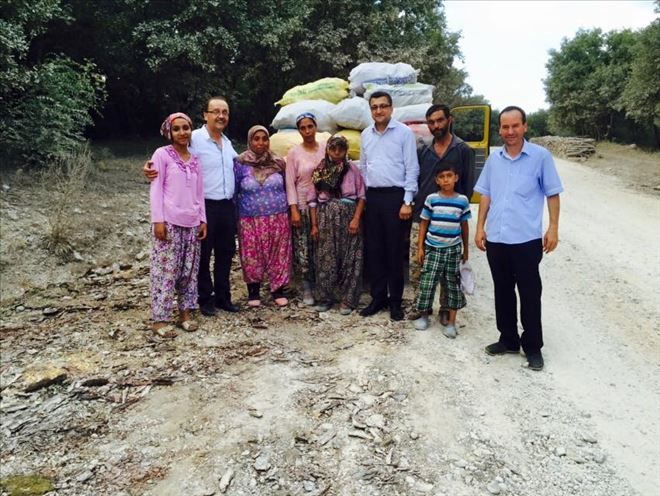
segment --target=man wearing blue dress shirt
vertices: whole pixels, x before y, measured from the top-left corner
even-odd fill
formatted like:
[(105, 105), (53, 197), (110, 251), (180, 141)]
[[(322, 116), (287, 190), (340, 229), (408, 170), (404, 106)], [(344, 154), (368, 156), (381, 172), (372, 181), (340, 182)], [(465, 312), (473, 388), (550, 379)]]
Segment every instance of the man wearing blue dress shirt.
[(367, 189), (366, 197), (367, 205), (365, 214), (367, 270), (370, 280), (372, 302), (360, 312), (362, 316), (370, 316), (389, 306), (391, 320), (402, 320), (404, 316), (401, 305), (404, 282), (404, 235), (407, 224), (412, 215), (413, 198), (416, 192), (419, 170), (415, 136), (408, 127), (392, 118), (393, 109), (391, 96), (384, 92), (374, 92), (369, 99), (371, 113), (374, 123), (363, 131), (361, 136), (360, 167)]
[[(239, 308), (232, 303), (229, 280), (231, 265), (235, 250), (236, 218), (235, 206), (232, 200), (235, 188), (235, 181), (233, 169), (233, 160), (237, 155), (230, 141), (224, 133), (229, 120), (229, 105), (223, 96), (215, 96), (208, 99), (202, 114), (206, 124), (192, 132), (190, 151), (199, 157), (202, 169), (207, 225), (207, 237), (202, 241), (198, 280), (199, 300), (201, 313), (209, 317), (215, 315), (217, 308), (230, 312), (238, 312)], [(143, 172), (150, 180), (156, 177), (157, 173), (146, 164)], [(213, 278), (210, 267), (212, 253), (214, 257)]]
[[(520, 107), (510, 106), (499, 113), (499, 133), (504, 143), (502, 148), (489, 156), (475, 188), (481, 195), (475, 238), (476, 247), (486, 252), (494, 284), (496, 323), (500, 336), (499, 341), (485, 347), (489, 355), (518, 354), (521, 346), (526, 355), (528, 367), (533, 370), (540, 370), (545, 366), (541, 350), (543, 345), (541, 315), (541, 302), (542, 284), (539, 272), (539, 265), (544, 252), (549, 254), (558, 245), (558, 227), (560, 207), (559, 195), (563, 190), (552, 156), (546, 149), (528, 142), (524, 138), (527, 128), (525, 112)], [(520, 311), (523, 333), (518, 335), (516, 286), (520, 300)], [(543, 221), (544, 199), (548, 204), (549, 222), (547, 230), (543, 233)]]

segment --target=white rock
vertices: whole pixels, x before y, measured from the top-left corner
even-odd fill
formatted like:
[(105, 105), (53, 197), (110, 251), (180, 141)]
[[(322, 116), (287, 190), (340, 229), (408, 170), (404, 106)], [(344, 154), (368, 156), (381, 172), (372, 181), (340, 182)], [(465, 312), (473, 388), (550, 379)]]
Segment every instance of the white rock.
[(255, 461), (253, 465), (253, 466), (257, 471), (262, 472), (268, 471), (271, 467), (268, 456), (264, 455), (260, 455)]
[(501, 491), (499, 483), (495, 481), (491, 481), (486, 487), (486, 488), (490, 494), (496, 495), (500, 494)]

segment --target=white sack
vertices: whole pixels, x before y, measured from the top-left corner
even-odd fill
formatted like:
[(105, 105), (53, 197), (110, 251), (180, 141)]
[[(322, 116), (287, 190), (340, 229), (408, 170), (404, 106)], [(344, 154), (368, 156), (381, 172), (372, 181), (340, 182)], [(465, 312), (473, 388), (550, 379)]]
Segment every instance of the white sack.
[(349, 89), (360, 95), (364, 93), (365, 89), (363, 83), (389, 84), (398, 84), (415, 83), (417, 80), (417, 72), (411, 65), (403, 63), (394, 64), (379, 62), (370, 62), (360, 64), (352, 69), (349, 76)]
[(409, 105), (410, 106), (395, 107), (393, 113), (393, 118), (401, 122), (425, 122), (426, 120), (425, 114), (432, 104), (425, 104)]
[(296, 129), (296, 118), (301, 114), (305, 112), (311, 112), (316, 118), (318, 132), (327, 132), (334, 133), (336, 130), (336, 125), (330, 114), (335, 105), (329, 102), (322, 100), (303, 100), (287, 105), (281, 108), (271, 123), (271, 127), (278, 129)]
[(434, 86), (420, 83), (415, 83), (400, 85), (386, 85), (382, 84), (364, 83), (365, 90), (364, 97), (367, 101), (373, 93), (377, 91), (386, 91), (392, 98), (394, 108), (400, 107), (421, 104), (431, 105), (433, 100), (433, 92)]
[(353, 97), (340, 102), (331, 110), (330, 115), (336, 124), (341, 127), (349, 129), (362, 130), (366, 128), (373, 123), (368, 102), (364, 98), (358, 97)]

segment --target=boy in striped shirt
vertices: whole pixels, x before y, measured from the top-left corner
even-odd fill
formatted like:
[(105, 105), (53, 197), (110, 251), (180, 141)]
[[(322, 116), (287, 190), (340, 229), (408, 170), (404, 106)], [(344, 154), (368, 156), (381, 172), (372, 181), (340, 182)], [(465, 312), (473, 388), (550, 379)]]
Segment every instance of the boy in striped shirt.
[(445, 164), (438, 170), (435, 179), (439, 192), (427, 195), (421, 215), (417, 252), (418, 262), (423, 265), (416, 307), (421, 316), (413, 322), (416, 330), (427, 330), (429, 323), (429, 316), (431, 312), (436, 288), (439, 283), (447, 291), (449, 314), (448, 324), (443, 328), (443, 334), (449, 338), (455, 338), (457, 334), (455, 323), (457, 311), (466, 305), (466, 299), (460, 287), (460, 277), (459, 273), (460, 261), (468, 261), (468, 243), (469, 233), (468, 220), (471, 216), (469, 200), (466, 196), (456, 193), (454, 189), (460, 177), (452, 164)]

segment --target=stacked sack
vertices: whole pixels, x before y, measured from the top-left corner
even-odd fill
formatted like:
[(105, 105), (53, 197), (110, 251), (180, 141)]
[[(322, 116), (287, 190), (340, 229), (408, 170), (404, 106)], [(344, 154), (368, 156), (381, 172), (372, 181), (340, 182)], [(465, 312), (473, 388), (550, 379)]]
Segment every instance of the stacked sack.
[(361, 131), (373, 123), (368, 102), (369, 97), (376, 91), (385, 91), (392, 96), (394, 108), (394, 118), (408, 125), (419, 135), (429, 135), (428, 130), (425, 124), (425, 114), (433, 99), (433, 86), (417, 82), (417, 70), (408, 64), (402, 63), (393, 64), (377, 62), (361, 63), (350, 71), (349, 82), (338, 78), (325, 78), (289, 89), (275, 105), (282, 106), (270, 125), (278, 131), (271, 136), (271, 148), (280, 155), (286, 155), (289, 149), (302, 141), (295, 124), (296, 117), (304, 112), (311, 112), (316, 116), (319, 140), (326, 140), (332, 134), (344, 135), (349, 143), (349, 159), (359, 159)]

